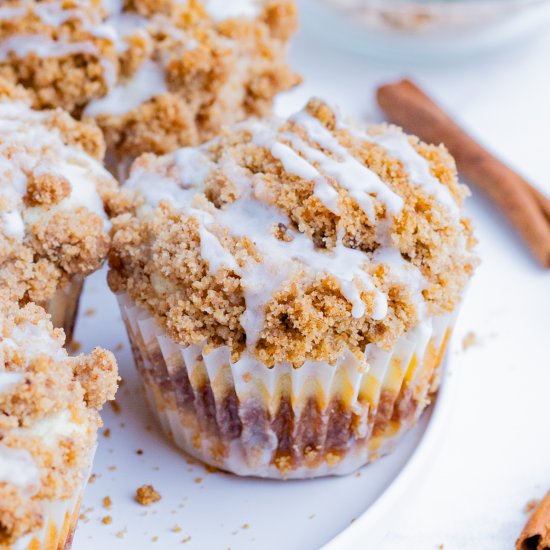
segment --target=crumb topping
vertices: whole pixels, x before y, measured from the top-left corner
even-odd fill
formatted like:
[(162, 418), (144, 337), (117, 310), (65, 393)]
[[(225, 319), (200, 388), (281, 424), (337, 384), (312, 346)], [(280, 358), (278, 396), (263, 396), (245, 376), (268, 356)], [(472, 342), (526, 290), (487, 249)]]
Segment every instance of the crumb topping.
[(183, 145), (195, 144), (213, 136), (222, 125), (252, 115), (268, 114), (274, 94), (296, 84), (298, 79), (285, 63), (287, 43), (297, 26), (296, 6), (292, 0), (251, 0), (236, 2), (213, 0), (135, 0), (107, 3), (96, 0), (6, 0), (0, 8), (0, 76), (28, 88), (35, 108), (62, 107), (76, 116), (94, 117), (104, 131), (108, 145), (121, 157), (134, 157), (145, 151), (165, 153)]
[(89, 356), (70, 357), (63, 347), (64, 335), (62, 330), (54, 328), (43, 309), (31, 303), (22, 308), (2, 302), (0, 306), (0, 441), (0, 546), (12, 544), (22, 536), (42, 527), (44, 520), (43, 507), (46, 502), (72, 497), (82, 484), (91, 464), (91, 451), (95, 445), (97, 430), (101, 423), (97, 410), (109, 399), (113, 399), (117, 384), (117, 370), (114, 356), (109, 352), (97, 349)]
[(116, 182), (100, 163), (105, 148), (100, 130), (94, 125), (78, 122), (62, 110), (35, 111), (26, 103), (24, 92), (0, 79), (0, 297), (25, 302), (29, 300), (45, 304), (53, 295), (56, 289), (67, 283), (72, 276), (86, 275), (99, 268), (106, 257), (109, 245), (109, 224), (105, 210), (111, 197), (115, 196)]
[(136, 494), (135, 498), (136, 502), (137, 502), (143, 506), (148, 506), (152, 504), (161, 500), (161, 495), (156, 491), (152, 485), (142, 485), (136, 490)]
[(319, 100), (311, 100), (305, 109), (285, 121), (276, 119), (238, 124), (202, 147), (181, 149), (161, 157), (146, 154), (136, 161), (123, 191), (122, 208), (113, 222), (110, 285), (115, 292), (127, 292), (133, 300), (147, 307), (174, 340), (185, 345), (229, 346), (234, 361), (249, 353), (269, 366), (282, 361), (298, 367), (308, 360), (334, 362), (346, 347), (362, 358), (369, 342), (389, 348), (398, 337), (428, 317), (453, 310), (478, 260), (472, 251), (475, 243), (469, 221), (461, 217), (461, 206), (468, 190), (457, 181), (455, 163), (444, 148), (424, 144), (391, 125), (364, 129), (342, 122), (333, 110)]

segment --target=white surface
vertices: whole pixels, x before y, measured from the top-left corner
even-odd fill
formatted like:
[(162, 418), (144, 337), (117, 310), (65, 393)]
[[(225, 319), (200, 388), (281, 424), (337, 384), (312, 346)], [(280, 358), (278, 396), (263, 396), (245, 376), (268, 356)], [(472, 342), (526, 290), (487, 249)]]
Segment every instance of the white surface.
[[(376, 550), (431, 549), (443, 544), (445, 549), (510, 549), (525, 520), (524, 505), (550, 488), (550, 423), (547, 404), (550, 373), (550, 272), (538, 268), (500, 216), (476, 191), (467, 208), (476, 225), (483, 262), (472, 284), (458, 324), (450, 365), (457, 395), (449, 422), (440, 438), (439, 447), (411, 490), (402, 495), (403, 513), (393, 509), (379, 520), (388, 535)], [(94, 472), (102, 474), (87, 492), (86, 505), (94, 507), (80, 527), (75, 542), (75, 550), (95, 549), (180, 548), (183, 537), (191, 535), (187, 548), (266, 548), (258, 538), (266, 527), (275, 533), (286, 532), (291, 542), (285, 548), (317, 548), (328, 525), (344, 527), (351, 518), (342, 513), (361, 492), (363, 476), (307, 482), (296, 489), (289, 484), (263, 483), (204, 473), (203, 467), (182, 463), (178, 453), (159, 435), (138, 428), (150, 421), (132, 378), (129, 352), (113, 301), (105, 296), (99, 273), (87, 284), (85, 307), (97, 307), (95, 316), (82, 316), (76, 337), (86, 344), (114, 345), (124, 341), (124, 349), (117, 353), (127, 382), (120, 395), (122, 416), (106, 410), (106, 422), (113, 432), (109, 440), (102, 437)], [(407, 74), (416, 78), (470, 130), (507, 161), (550, 193), (549, 147), (550, 141), (550, 32), (523, 48), (456, 66), (418, 67), (383, 64), (337, 50), (304, 33), (295, 42), (291, 61), (305, 77), (305, 84), (281, 100), (278, 109), (284, 113), (301, 106), (313, 93), (338, 103), (346, 114), (380, 120), (373, 97), (376, 84)], [(130, 502), (136, 486), (152, 482), (163, 495), (162, 504), (146, 509)], [(368, 549), (372, 531), (356, 520), (338, 547)], [(481, 343), (464, 352), (457, 345), (469, 329), (474, 331)], [(143, 457), (120, 451), (124, 442), (145, 450)], [(101, 509), (101, 498), (107, 494), (114, 500), (112, 511)], [(212, 543), (212, 532), (225, 528), (225, 542)], [(239, 513), (245, 505), (258, 519), (257, 523)], [(114, 518), (112, 525), (102, 525), (98, 519), (108, 514)], [(128, 527), (128, 533), (121, 540), (114, 533)], [(387, 468), (390, 458), (370, 468)], [(178, 534), (169, 531), (176, 523), (183, 529)], [(200, 484), (188, 482), (196, 477), (204, 478)], [(226, 478), (221, 484), (213, 479), (218, 476)], [(329, 504), (319, 511), (321, 500)]]

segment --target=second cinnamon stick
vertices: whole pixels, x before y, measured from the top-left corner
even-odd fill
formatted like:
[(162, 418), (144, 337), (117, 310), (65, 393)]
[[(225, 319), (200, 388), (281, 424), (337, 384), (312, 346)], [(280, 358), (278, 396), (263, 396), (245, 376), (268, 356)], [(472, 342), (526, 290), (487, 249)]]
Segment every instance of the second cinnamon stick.
[(528, 182), (486, 150), (460, 128), (450, 117), (413, 83), (409, 79), (379, 87), (377, 94), (378, 104), (391, 120), (408, 131), (417, 135), (423, 140), (432, 143), (444, 143), (456, 160), (459, 169), (463, 176), (487, 194), (516, 227), (535, 256), (544, 267), (550, 268), (550, 200), (530, 186)]
[(533, 512), (516, 543), (516, 550), (546, 550), (550, 549), (550, 491)]

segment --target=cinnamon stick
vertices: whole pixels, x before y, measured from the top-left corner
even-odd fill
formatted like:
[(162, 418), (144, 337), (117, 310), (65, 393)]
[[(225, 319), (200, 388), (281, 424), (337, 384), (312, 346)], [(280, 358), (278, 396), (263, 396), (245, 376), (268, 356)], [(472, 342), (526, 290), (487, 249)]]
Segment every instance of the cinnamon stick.
[(516, 550), (550, 550), (550, 490), (543, 500), (539, 504), (529, 519), (516, 543)]
[(411, 81), (405, 80), (381, 86), (377, 91), (377, 99), (380, 106), (391, 121), (403, 127), (406, 131), (416, 134), (424, 141), (432, 143), (444, 143), (457, 162), (458, 169), (468, 181), (474, 184), (490, 198), (517, 229), (533, 254), (545, 268), (550, 268), (550, 199), (534, 188), (523, 178), (495, 157), (472, 138), (447, 114)]

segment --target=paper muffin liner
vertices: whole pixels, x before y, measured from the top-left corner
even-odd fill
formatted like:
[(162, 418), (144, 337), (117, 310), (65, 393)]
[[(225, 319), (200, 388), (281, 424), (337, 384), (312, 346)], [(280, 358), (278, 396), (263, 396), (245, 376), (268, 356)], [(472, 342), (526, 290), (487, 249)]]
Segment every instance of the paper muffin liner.
[(51, 315), (52, 323), (56, 328), (63, 328), (66, 336), (66, 346), (72, 341), (80, 299), (84, 283), (84, 277), (79, 275), (72, 277), (67, 285), (58, 289), (52, 298), (45, 304), (43, 304), (44, 309)]
[(61, 500), (44, 502), (43, 527), (39, 530), (28, 534), (22, 537), (14, 544), (1, 549), (6, 550), (70, 550), (80, 513), (81, 502), (87, 485), (95, 452), (95, 446), (90, 455), (90, 466), (83, 477), (83, 482), (73, 497)]
[(367, 346), (367, 362), (361, 362), (350, 352), (344, 353), (335, 365), (322, 362), (307, 362), (297, 370), (285, 363), (269, 368), (249, 355), (231, 363), (229, 348), (221, 347), (203, 354), (203, 346), (184, 346), (173, 342), (145, 309), (133, 303), (127, 295), (121, 294), (118, 298), (136, 362), (150, 406), (167, 435), (186, 452), (210, 465), (239, 475), (275, 478), (305, 478), (349, 473), (390, 451), (401, 436), (414, 425), (439, 385), (442, 358), (456, 317), (455, 313), (429, 319), (399, 339), (390, 353), (372, 345)]

